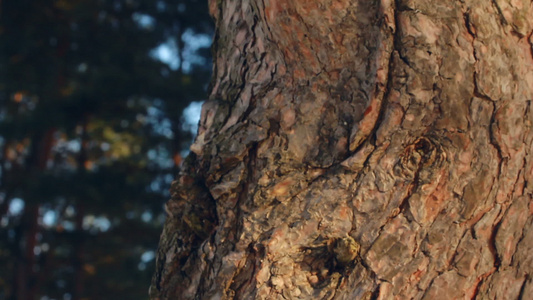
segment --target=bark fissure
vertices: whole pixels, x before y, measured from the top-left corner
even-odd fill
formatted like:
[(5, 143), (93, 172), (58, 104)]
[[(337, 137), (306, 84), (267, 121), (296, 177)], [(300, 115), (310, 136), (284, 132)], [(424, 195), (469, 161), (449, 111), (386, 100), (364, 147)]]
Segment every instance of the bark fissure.
[(499, 16), (499, 19), (502, 25), (506, 26), (508, 25), (508, 21), (507, 21), (503, 12), (500, 6), (497, 2), (497, 0), (491, 0), (492, 4), (495, 8)]
[[(494, 263), (493, 264), (496, 272), (497, 272), (501, 265), (501, 259), (499, 253), (498, 255), (498, 251), (496, 243), (496, 235), (501, 225), (501, 220), (500, 218), (493, 226), (489, 241), (489, 249), (493, 256)], [(504, 214), (500, 211), (500, 215)]]
[(529, 41), (530, 45), (530, 48), (531, 56), (533, 59), (533, 30), (532, 30), (527, 37)]
[(496, 103), (492, 101), (493, 109), (488, 130), (489, 131), (490, 143), (497, 151), (498, 163), (498, 165), (496, 177), (499, 177), (501, 174), (503, 166), (505, 159), (503, 155), (503, 152), (500, 146), (497, 141), (494, 131), (494, 127), (497, 127), (497, 123), (495, 117), (497, 113), (497, 107)]
[(526, 285), (530, 278), (530, 275), (526, 273), (524, 277), (524, 279), (522, 285), (521, 285), (519, 294), (518, 299), (526, 299), (525, 296), (525, 289)]

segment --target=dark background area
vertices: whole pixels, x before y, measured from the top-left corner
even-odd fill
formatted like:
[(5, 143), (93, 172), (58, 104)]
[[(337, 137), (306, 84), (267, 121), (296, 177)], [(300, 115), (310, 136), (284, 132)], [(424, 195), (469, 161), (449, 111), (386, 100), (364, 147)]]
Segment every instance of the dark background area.
[(168, 189), (191, 142), (194, 125), (183, 112), (192, 102), (204, 100), (211, 70), (210, 45), (213, 28), (205, 0), (0, 0), (0, 299), (147, 299), (147, 293), (154, 267), (155, 252), (164, 220), (163, 204), (169, 198)]

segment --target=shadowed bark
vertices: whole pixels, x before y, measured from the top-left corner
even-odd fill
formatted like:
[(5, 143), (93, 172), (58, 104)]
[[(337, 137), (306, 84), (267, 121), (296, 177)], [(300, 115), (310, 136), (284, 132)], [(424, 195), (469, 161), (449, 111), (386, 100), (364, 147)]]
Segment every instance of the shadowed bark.
[(154, 299), (517, 299), (533, 294), (533, 139), (531, 103), (533, 98), (533, 3), (525, 0), (463, 1), (393, 0), (372, 1), (326, 0), (212, 0), (209, 7), (216, 22), (214, 73), (208, 102), (204, 103), (198, 137), (178, 179), (174, 182), (167, 208), (169, 215), (161, 240), (150, 296)]

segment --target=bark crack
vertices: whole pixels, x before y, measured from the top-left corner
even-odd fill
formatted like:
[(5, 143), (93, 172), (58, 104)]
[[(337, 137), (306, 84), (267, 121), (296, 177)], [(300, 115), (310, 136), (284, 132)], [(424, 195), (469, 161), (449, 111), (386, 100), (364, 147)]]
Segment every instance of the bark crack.
[(514, 250), (513, 254), (511, 258), (510, 265), (514, 265), (516, 261), (515, 259), (516, 253), (517, 255), (517, 251), (519, 247), (519, 246), (526, 237), (526, 230), (523, 229), (525, 228), (522, 228), (520, 236), (521, 237), (517, 240), (515, 249)]
[[(466, 236), (468, 234), (469, 230), (464, 230), (463, 234), (456, 245), (453, 253), (448, 261), (448, 265), (449, 267), (451, 266), (455, 268), (455, 265), (453, 265), (454, 261), (458, 254), (458, 250), (459, 246)], [(474, 234), (472, 233), (471, 233), (472, 235)]]
[(427, 287), (424, 291), (425, 292), (421, 295), (420, 299), (424, 299), (428, 298), (426, 296), (431, 289), (432, 286), (435, 280), (440, 274), (437, 270), (437, 275), (433, 277)]
[[(492, 104), (493, 108), (489, 124), (487, 129), (489, 134), (489, 143), (493, 146), (497, 153), (497, 158), (498, 162), (497, 173), (495, 179), (499, 177), (502, 171), (503, 159), (503, 153), (501, 148), (496, 139), (496, 136), (494, 130), (494, 126), (496, 126), (496, 120), (497, 106), (495, 101), (481, 91), (477, 81), (478, 73), (476, 69), (479, 62), (479, 58), (476, 49), (475, 42), (477, 38), (475, 27), (471, 22), (470, 17), (469, 8), (463, 13), (463, 17), (466, 29), (472, 38), (472, 48), (474, 60), (475, 60), (474, 65), (473, 81), (474, 89), (473, 94), (482, 100), (487, 101)], [(491, 184), (491, 193), (494, 188)], [(496, 0), (492, 0), (493, 2)]]
[[(493, 226), (490, 238), (489, 239), (489, 250), (493, 256), (494, 260), (494, 267), (495, 267), (497, 271), (501, 265), (501, 260), (498, 253), (497, 248), (496, 241), (496, 237), (498, 230), (500, 227), (502, 222), (502, 218), (500, 217), (500, 218), (494, 226)], [(500, 211), (500, 216), (503, 215), (501, 213)]]
[(491, 0), (491, 2), (496, 9), (497, 12), (501, 23), (505, 26), (509, 24), (508, 23), (499, 4), (498, 4), (496, 0)]
[(496, 139), (496, 136), (494, 131), (494, 127), (497, 127), (497, 123), (495, 119), (497, 111), (497, 107), (495, 102), (492, 102), (493, 108), (490, 121), (488, 130), (489, 132), (489, 141), (492, 146), (496, 149), (498, 158), (498, 164), (497, 173), (495, 177), (495, 178), (499, 178), (502, 172), (502, 169), (504, 160), (503, 156), (503, 152), (499, 144)]
[(528, 36), (527, 38), (528, 38), (530, 46), (530, 50), (532, 58), (533, 58), (533, 29)]
[(526, 285), (530, 278), (530, 276), (527, 272), (524, 277), (524, 280), (521, 286), (519, 294), (518, 299), (525, 299), (525, 289)]

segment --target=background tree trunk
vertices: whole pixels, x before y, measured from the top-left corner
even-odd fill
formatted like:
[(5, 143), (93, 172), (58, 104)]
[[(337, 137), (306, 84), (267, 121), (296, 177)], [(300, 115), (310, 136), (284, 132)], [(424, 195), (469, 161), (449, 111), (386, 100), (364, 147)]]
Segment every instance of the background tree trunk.
[(198, 136), (181, 174), (172, 187), (172, 198), (167, 205), (169, 216), (162, 237), (150, 297), (157, 299), (517, 299), (533, 294), (533, 162), (532, 158), (533, 40), (533, 3), (527, 0), (459, 1), (402, 0), (363, 1), (335, 0), (239, 0), (211, 1), (210, 6), (218, 28), (215, 38), (215, 66), (209, 101), (204, 104)]

